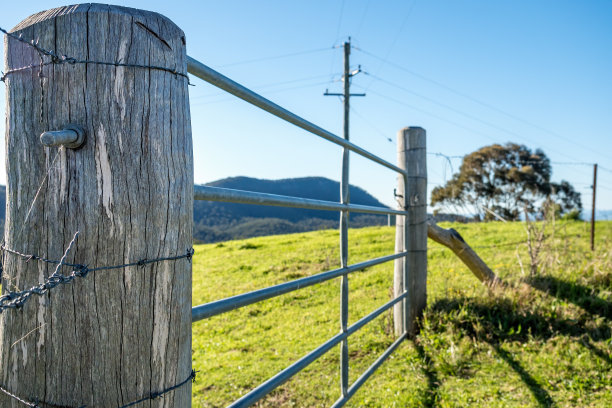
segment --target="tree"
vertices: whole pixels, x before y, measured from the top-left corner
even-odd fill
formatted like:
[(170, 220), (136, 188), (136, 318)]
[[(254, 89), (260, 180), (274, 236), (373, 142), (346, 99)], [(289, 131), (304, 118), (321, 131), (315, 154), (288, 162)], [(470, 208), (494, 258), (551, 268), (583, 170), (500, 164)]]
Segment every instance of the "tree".
[(454, 212), (468, 212), (476, 215), (481, 219), (490, 220), (499, 217), (510, 220), (517, 220), (524, 211), (539, 218), (547, 205), (554, 204), (559, 215), (582, 210), (580, 195), (567, 180), (556, 184), (550, 181), (552, 171), (550, 161), (540, 148), (532, 152), (527, 146), (510, 143), (504, 145), (496, 144), (484, 147), (464, 157), (459, 171), (443, 186), (433, 188), (431, 203), (437, 210), (444, 209)]

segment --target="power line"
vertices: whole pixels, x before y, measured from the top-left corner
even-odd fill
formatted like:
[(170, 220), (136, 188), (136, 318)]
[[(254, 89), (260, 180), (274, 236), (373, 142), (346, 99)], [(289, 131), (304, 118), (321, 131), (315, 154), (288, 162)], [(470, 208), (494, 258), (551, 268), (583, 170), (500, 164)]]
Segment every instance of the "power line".
[(447, 180), (446, 175), (446, 164), (448, 164), (450, 168), (451, 172), (451, 176), (454, 172), (454, 171), (452, 163), (451, 158), (463, 158), (463, 156), (456, 156), (452, 157), (438, 152), (427, 152), (427, 154), (432, 155), (443, 158), (446, 160), (444, 166), (444, 170), (443, 168), (444, 175), (443, 179), (445, 184)]
[(434, 84), (451, 92), (487, 108), (495, 111), (513, 119), (545, 132), (555, 137), (583, 148), (601, 156), (612, 160), (612, 157), (602, 154), (602, 152), (579, 143), (572, 139), (568, 138), (525, 119), (519, 117), (488, 103), (482, 101), (463, 92), (461, 92), (438, 81), (427, 77), (398, 64), (387, 60), (370, 52), (356, 47), (355, 49), (378, 60), (385, 61), (385, 63), (428, 82)]
[(342, 0), (340, 11), (340, 13), (337, 26), (336, 35), (336, 42), (338, 39), (341, 27), (343, 16), (345, 4), (345, 0)]
[[(284, 92), (292, 90), (312, 87), (324, 85), (328, 82), (326, 81), (323, 82), (319, 82), (308, 84), (287, 88), (266, 92), (266, 95)], [(197, 102), (191, 105), (205, 105), (230, 101), (239, 100), (235, 97), (230, 97), (217, 100), (201, 102)]]
[(363, 12), (362, 15), (355, 37), (358, 37), (360, 33), (362, 28), (365, 21), (365, 19), (371, 3), (371, 0), (367, 0), (369, 1), (367, 2)]
[[(493, 123), (481, 119), (475, 116), (455, 108), (451, 106), (406, 88), (400, 85), (384, 79), (365, 71), (364, 74), (372, 77), (379, 81), (408, 93), (409, 93), (458, 114), (463, 116), (469, 119), (485, 125), (502, 132), (527, 142), (531, 142), (531, 140), (522, 136), (515, 132), (506, 129)], [(548, 147), (548, 150), (568, 158), (573, 159), (573, 157), (569, 156), (564, 153)]]
[[(387, 51), (385, 58), (382, 59), (376, 71), (377, 72), (381, 72), (382, 69), (387, 62), (388, 58), (404, 28), (413, 10), (417, 0), (413, 0), (407, 14), (404, 18), (396, 35), (390, 45)], [(374, 81), (370, 81), (368, 85), (365, 90), (367, 91), (371, 86)]]
[(263, 57), (249, 60), (240, 61), (232, 63), (220, 65), (219, 64), (218, 68), (223, 68), (260, 62), (280, 59), (310, 54), (326, 51), (333, 50), (333, 47), (325, 47), (323, 48), (319, 48), (301, 51), (278, 55), (272, 56)]
[[(584, 162), (568, 162), (550, 161), (550, 164), (557, 165), (570, 165), (589, 166), (593, 166), (594, 163)], [(463, 159), (468, 155), (456, 155), (452, 156), (439, 152), (427, 152), (431, 155), (442, 156), (446, 158), (457, 159)], [(541, 163), (541, 161), (529, 160), (522, 160), (521, 163)], [(601, 165), (600, 168), (601, 170)]]
[(440, 152), (427, 152), (427, 154), (431, 155), (440, 156), (449, 159), (462, 159), (466, 156), (464, 155), (447, 155)]
[(374, 130), (389, 143), (393, 143), (393, 140), (390, 138), (383, 132), (367, 119), (356, 110), (351, 105), (350, 110), (354, 113), (359, 117), (368, 125)]
[(551, 164), (560, 165), (570, 165), (587, 166), (593, 166), (594, 163), (582, 162), (558, 162), (554, 161), (556, 162), (551, 162)]
[[(345, 4), (345, 0), (342, 0), (339, 17), (336, 31), (334, 43), (332, 47), (334, 50), (338, 48), (337, 45), (339, 38), (339, 37), (344, 10)], [(329, 73), (330, 71), (330, 76), (331, 78), (332, 74), (334, 68), (335, 62), (336, 52), (333, 52), (332, 54)]]
[[(439, 120), (453, 125), (493, 141), (498, 143), (498, 140), (485, 133), (476, 130), (463, 125), (457, 122), (450, 120), (438, 115), (432, 113), (423, 109), (399, 100), (384, 94), (374, 91), (369, 90), (369, 92), (380, 97), (410, 108)], [(354, 85), (362, 89), (366, 89), (358, 85)]]
[(602, 170), (606, 172), (612, 173), (612, 170), (605, 168), (607, 167), (599, 166), (599, 170)]
[(612, 188), (607, 186), (598, 185), (597, 187), (605, 190), (612, 191)]
[[(263, 89), (283, 85), (299, 82), (308, 81), (321, 78), (328, 77), (327, 73), (322, 75), (319, 75), (307, 77), (284, 81), (279, 82), (275, 82), (252, 86), (253, 89)], [(190, 100), (194, 100), (199, 99), (227, 95), (227, 92), (219, 92), (205, 95), (200, 95), (193, 97), (190, 96)]]

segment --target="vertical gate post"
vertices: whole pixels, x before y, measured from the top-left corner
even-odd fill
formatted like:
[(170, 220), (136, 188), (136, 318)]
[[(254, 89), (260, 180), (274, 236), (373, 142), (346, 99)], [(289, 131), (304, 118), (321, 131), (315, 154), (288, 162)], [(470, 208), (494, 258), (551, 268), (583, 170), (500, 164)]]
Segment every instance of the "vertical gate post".
[(416, 335), (418, 319), (421, 317), (426, 305), (427, 253), (427, 179), (426, 156), (426, 131), (419, 127), (407, 127), (398, 132), (398, 167), (407, 170), (407, 176), (398, 175), (398, 186), (396, 192), (396, 197), (399, 209), (407, 211), (408, 216), (396, 216), (396, 252), (409, 252), (405, 258), (400, 258), (395, 261), (394, 288), (394, 294), (396, 297), (407, 291), (407, 296), (405, 301), (398, 303), (394, 308), (394, 322), (395, 334), (398, 336), (406, 332), (411, 336)]
[[(54, 286), (40, 296), (34, 293), (18, 309), (3, 309), (0, 315), (0, 385), (14, 395), (42, 407), (59, 406), (120, 407), (185, 383), (160, 398), (147, 402), (147, 407), (191, 406), (191, 357), (191, 265), (193, 186), (192, 145), (186, 71), (185, 36), (169, 19), (155, 13), (122, 7), (94, 4), (84, 4), (48, 10), (29, 17), (12, 30), (13, 34), (38, 45), (38, 50), (12, 36), (5, 37), (6, 53), (5, 66), (7, 90), (7, 215), (4, 241), (2, 294), (22, 291), (45, 282), (55, 271), (56, 265), (34, 257), (24, 257), (8, 249), (53, 260), (61, 259), (76, 232), (80, 232), (65, 260), (73, 265), (57, 268), (60, 275), (78, 272), (72, 283)], [(73, 125), (84, 129), (84, 144), (78, 148), (53, 145), (77, 135)], [(0, 392), (0, 407), (21, 407), (15, 399)], [(46, 134), (41, 144), (42, 132), (68, 130)]]

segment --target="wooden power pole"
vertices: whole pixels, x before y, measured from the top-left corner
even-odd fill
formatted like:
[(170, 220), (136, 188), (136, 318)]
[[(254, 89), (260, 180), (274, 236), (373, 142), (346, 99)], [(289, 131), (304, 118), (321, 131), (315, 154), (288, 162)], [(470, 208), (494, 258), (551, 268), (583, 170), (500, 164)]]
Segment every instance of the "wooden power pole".
[[(157, 13), (123, 7), (83, 3), (38, 13), (19, 23), (6, 38), (7, 130), (7, 212), (3, 251), (3, 276), (0, 322), (0, 407), (24, 407), (16, 398), (28, 401), (27, 406), (52, 407), (122, 407), (146, 399), (146, 407), (190, 407), (191, 399), (191, 343), (191, 272), (193, 168), (185, 41), (181, 28)], [(75, 149), (79, 137), (76, 128), (84, 129), (84, 144)], [(67, 251), (63, 267), (45, 260), (60, 261)], [(41, 293), (23, 294), (37, 286)], [(148, 400), (160, 392), (164, 397)]]
[(590, 242), (592, 251), (594, 250), (595, 228), (596, 203), (596, 196), (597, 174), (597, 168), (598, 166), (595, 162), (594, 166), (593, 181), (592, 205), (591, 224), (591, 238)]

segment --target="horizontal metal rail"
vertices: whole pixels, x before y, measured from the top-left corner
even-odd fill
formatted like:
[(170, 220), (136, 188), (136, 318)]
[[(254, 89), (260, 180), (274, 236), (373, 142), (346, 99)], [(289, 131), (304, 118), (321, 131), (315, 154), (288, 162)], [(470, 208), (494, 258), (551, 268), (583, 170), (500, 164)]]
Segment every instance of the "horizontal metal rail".
[(301, 128), (336, 144), (345, 147), (358, 154), (401, 174), (407, 176), (407, 171), (379, 157), (356, 145), (323, 129), (316, 125), (298, 116), (234, 81), (191, 57), (187, 55), (187, 68), (189, 73), (254, 105), (280, 118)]
[[(375, 310), (375, 311), (364, 317), (349, 327), (345, 333), (341, 333), (333, 337), (317, 348), (309, 353), (262, 384), (228, 406), (228, 408), (248, 407), (256, 402), (273, 390), (288, 380), (349, 336), (353, 334), (364, 326), (407, 296), (407, 292), (404, 293)], [(402, 335), (396, 342), (399, 343), (406, 335)]]
[(408, 334), (404, 333), (392, 344), (387, 348), (384, 353), (380, 355), (374, 363), (348, 388), (347, 394), (339, 399), (333, 404), (331, 408), (339, 408), (345, 405), (348, 401), (355, 393), (369, 378), (379, 367), (395, 350), (399, 346), (401, 342), (407, 338)]
[(353, 204), (344, 204), (336, 202), (264, 193), (255, 192), (233, 189), (196, 185), (194, 188), (194, 200), (204, 200), (226, 202), (298, 208), (302, 208), (316, 210), (341, 211), (375, 214), (387, 214), (406, 215), (407, 212), (390, 208)]
[(298, 279), (273, 286), (238, 295), (196, 306), (192, 308), (192, 323), (229, 311), (236, 309), (300, 289), (330, 280), (346, 273), (350, 273), (406, 256), (409, 252), (403, 252), (391, 255), (373, 259), (352, 265), (345, 268), (340, 268), (324, 272), (311, 276)]

